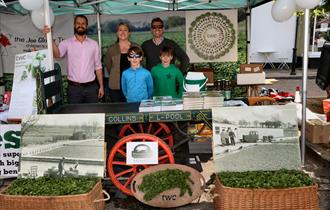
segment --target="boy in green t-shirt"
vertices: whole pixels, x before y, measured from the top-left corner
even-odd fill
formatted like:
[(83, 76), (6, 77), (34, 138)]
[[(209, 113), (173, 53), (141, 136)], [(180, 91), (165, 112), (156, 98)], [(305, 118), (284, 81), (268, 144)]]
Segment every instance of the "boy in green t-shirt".
[(161, 63), (157, 65), (152, 68), (151, 73), (154, 83), (154, 96), (172, 96), (172, 98), (180, 98), (182, 97), (183, 87), (183, 76), (180, 70), (173, 64), (171, 64), (171, 60), (173, 59), (173, 49), (170, 47), (165, 46), (161, 49), (160, 53), (160, 57)]

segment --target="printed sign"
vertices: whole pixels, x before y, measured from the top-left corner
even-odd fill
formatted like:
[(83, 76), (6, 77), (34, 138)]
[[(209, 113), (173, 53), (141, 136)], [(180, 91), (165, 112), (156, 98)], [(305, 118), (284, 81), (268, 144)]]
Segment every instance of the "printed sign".
[(127, 155), (126, 164), (130, 165), (131, 164), (158, 164), (158, 143), (156, 142), (127, 142)]
[(0, 130), (0, 177), (16, 177), (18, 174), (19, 162), (19, 158), (21, 151), (20, 147), (21, 133), (21, 125), (16, 124), (14, 125), (1, 125)]
[(144, 121), (144, 114), (142, 113), (131, 113), (129, 114), (106, 114), (106, 119), (105, 123), (108, 124), (115, 124), (132, 123), (143, 123)]
[(22, 119), (22, 138), (23, 140), (20, 171), (20, 176), (24, 178), (34, 178), (42, 176), (58, 177), (77, 176), (95, 176), (102, 177), (104, 173), (104, 122), (105, 116), (101, 113), (94, 114), (90, 113), (86, 114), (54, 114), (32, 115)]
[(179, 111), (175, 112), (161, 112), (149, 113), (149, 122), (157, 122), (174, 121), (187, 121), (191, 120), (192, 116), (190, 111)]
[(216, 172), (225, 171), (244, 171), (267, 170), (278, 170), (283, 168), (288, 169), (299, 169), (301, 165), (301, 161), (298, 129), (295, 105), (278, 106), (275, 105), (271, 106), (228, 107), (217, 107), (212, 109), (212, 113), (213, 119), (212, 123), (213, 127), (213, 159)]
[(8, 116), (9, 119), (21, 119), (26, 116), (37, 113), (37, 105), (36, 82), (36, 77), (38, 76), (38, 72), (42, 72), (46, 71), (48, 52), (47, 50), (38, 51), (27, 53), (19, 54), (15, 56), (15, 69), (13, 87), (12, 96)]
[(237, 10), (227, 10), (225, 11), (190, 11), (186, 12), (186, 38), (187, 53), (192, 63), (193, 62), (206, 62), (210, 61), (214, 62), (235, 61), (237, 60)]

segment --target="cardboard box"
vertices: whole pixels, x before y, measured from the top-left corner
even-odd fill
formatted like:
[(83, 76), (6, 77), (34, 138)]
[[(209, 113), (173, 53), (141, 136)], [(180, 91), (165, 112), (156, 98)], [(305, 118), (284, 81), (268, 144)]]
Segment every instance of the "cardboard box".
[(328, 144), (330, 141), (330, 123), (326, 123), (322, 121), (318, 120), (311, 120), (306, 122), (306, 129), (305, 136), (308, 141), (312, 143), (324, 143)]
[(253, 73), (245, 74), (238, 73), (237, 76), (237, 85), (252, 85), (265, 84), (265, 73), (263, 72), (259, 73)]
[(240, 67), (240, 73), (259, 73), (263, 72), (263, 64), (241, 64)]

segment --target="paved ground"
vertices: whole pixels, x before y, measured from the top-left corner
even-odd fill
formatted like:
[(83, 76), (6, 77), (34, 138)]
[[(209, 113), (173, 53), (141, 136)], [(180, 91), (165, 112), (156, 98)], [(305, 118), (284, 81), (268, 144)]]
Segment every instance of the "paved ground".
[[(296, 75), (291, 75), (291, 70), (290, 70), (268, 69), (266, 70), (265, 70), (267, 79), (268, 78), (273, 78), (278, 80), (277, 82), (272, 85), (268, 85), (263, 87), (270, 88), (274, 88), (279, 90), (280, 91), (284, 91), (292, 93), (294, 93), (297, 86), (301, 86), (300, 87), (302, 91), (302, 72), (301, 68), (296, 70)], [(306, 90), (307, 88), (307, 98), (311, 98), (326, 97), (326, 92), (322, 90), (316, 85), (315, 80), (316, 75), (317, 71), (316, 69), (309, 69), (307, 72), (308, 76), (307, 85)]]

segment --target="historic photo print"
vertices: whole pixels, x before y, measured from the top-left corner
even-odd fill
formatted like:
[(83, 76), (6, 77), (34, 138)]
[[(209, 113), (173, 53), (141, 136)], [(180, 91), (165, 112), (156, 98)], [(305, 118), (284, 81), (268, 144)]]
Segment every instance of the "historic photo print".
[(296, 115), (296, 109), (294, 105), (280, 106), (271, 106), (229, 107), (218, 107), (212, 109), (213, 123), (213, 156), (216, 171), (236, 171), (259, 170), (275, 170), (283, 168), (290, 169), (296, 169), (300, 167), (301, 160), (300, 156), (299, 137)]
[(51, 115), (34, 115), (24, 118), (22, 122), (22, 131), (21, 135), (22, 142), (21, 163), (19, 172), (21, 177), (28, 177), (32, 178), (42, 176), (76, 176), (80, 175), (87, 176), (103, 176), (104, 162), (104, 124), (105, 118), (104, 114), (53, 114)]

